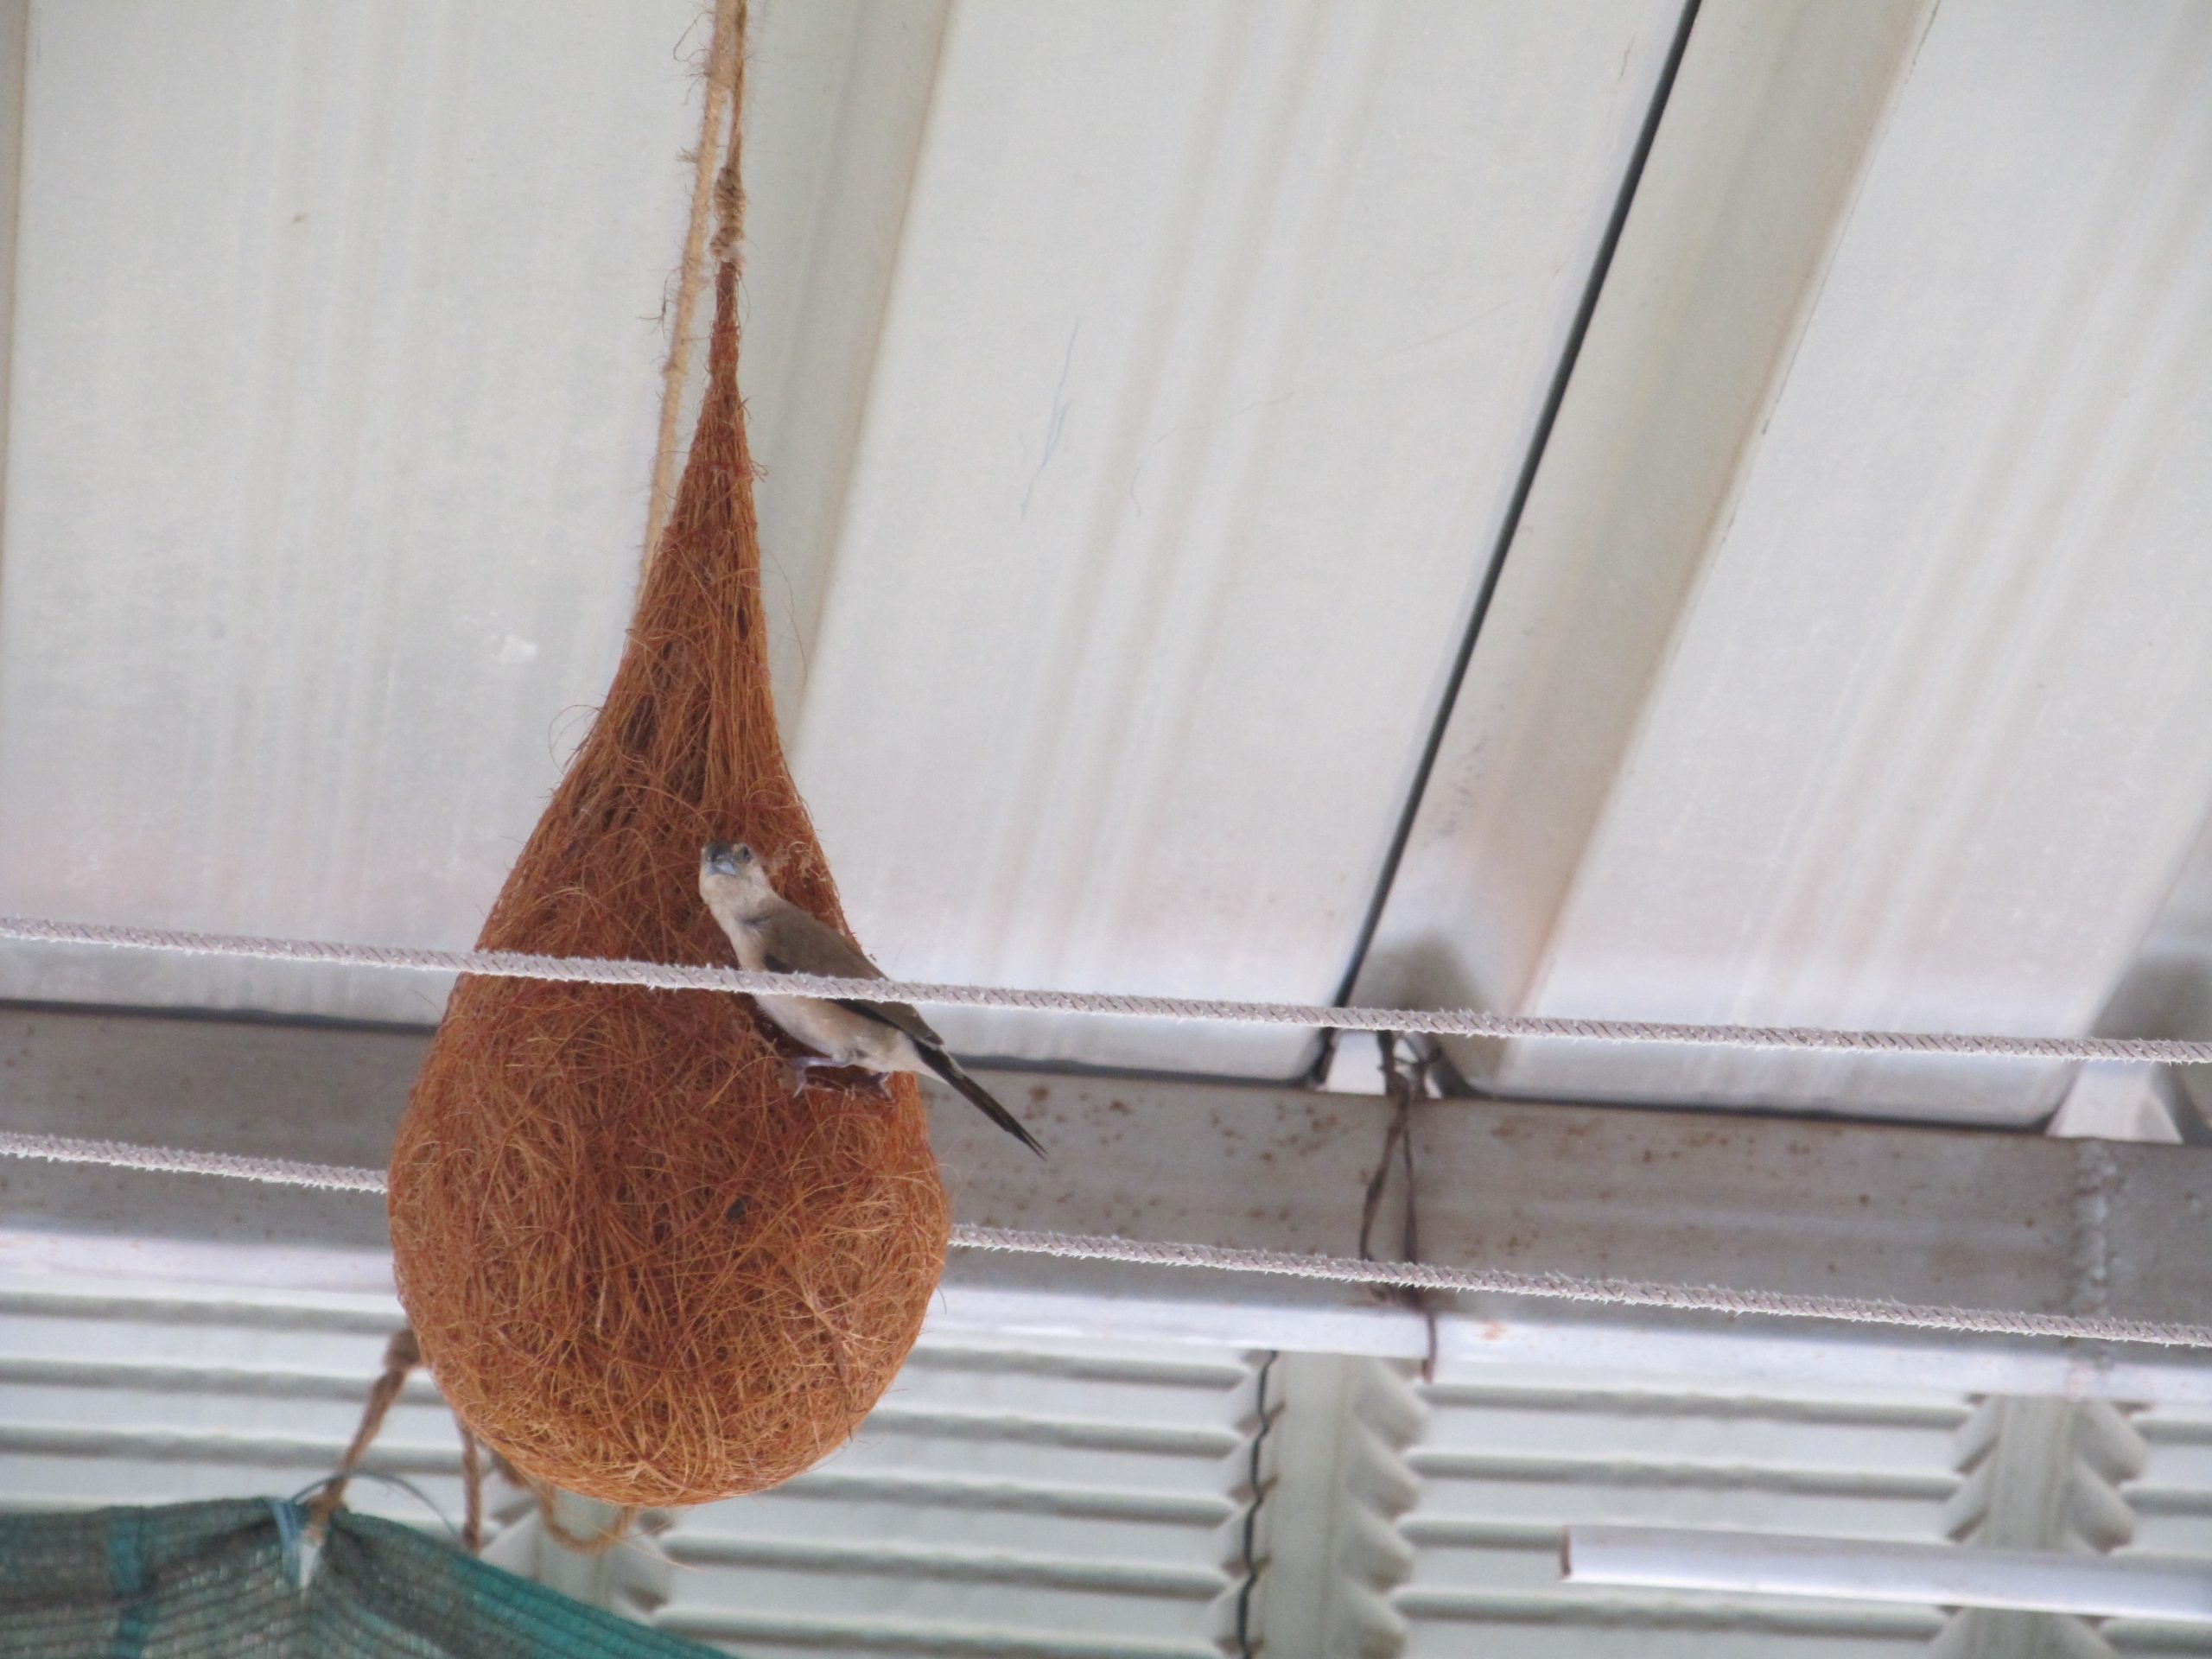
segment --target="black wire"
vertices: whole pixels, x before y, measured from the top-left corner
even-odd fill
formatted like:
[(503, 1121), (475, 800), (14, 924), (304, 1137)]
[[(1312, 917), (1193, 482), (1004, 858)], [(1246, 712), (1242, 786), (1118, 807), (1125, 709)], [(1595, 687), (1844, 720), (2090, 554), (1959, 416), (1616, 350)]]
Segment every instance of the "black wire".
[[(1480, 632), (1526, 506), (1670, 96), (1700, 9), (1700, 0), (1686, 1), (1562, 351), (1535, 425), (1484, 575), (1349, 962), (1333, 1001), (1347, 1006), (1371, 945), (1432, 775)], [(1314, 1074), (1327, 1065), (1336, 1033), (1325, 1033)]]
[(1252, 1600), (1260, 1572), (1260, 1564), (1255, 1560), (1256, 1535), (1260, 1511), (1266, 1492), (1262, 1481), (1262, 1451), (1274, 1420), (1268, 1409), (1268, 1386), (1271, 1372), (1281, 1354), (1277, 1351), (1268, 1352), (1257, 1374), (1256, 1404), (1259, 1423), (1250, 1446), (1248, 1478), (1253, 1494), (1243, 1519), (1242, 1549), (1243, 1576), (1237, 1599), (1235, 1638), (1239, 1659), (1255, 1659), (1249, 1624)]

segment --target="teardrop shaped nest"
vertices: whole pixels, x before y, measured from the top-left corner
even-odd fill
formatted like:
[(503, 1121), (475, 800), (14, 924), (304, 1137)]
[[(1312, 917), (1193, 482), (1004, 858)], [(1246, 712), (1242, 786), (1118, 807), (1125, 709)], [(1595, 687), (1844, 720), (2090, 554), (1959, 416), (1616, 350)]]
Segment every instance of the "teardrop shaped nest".
[[(389, 1208), (401, 1295), (440, 1387), (469, 1427), (525, 1474), (591, 1497), (631, 1506), (689, 1504), (769, 1487), (842, 1446), (881, 1395), (913, 1344), (943, 1268), (950, 1219), (916, 1086), (902, 1076), (882, 1095), (817, 1085), (794, 1095), (779, 1049), (747, 999), (720, 994), (467, 977), (455, 988), (397, 1135)], [(726, 966), (733, 957), (696, 889), (699, 849), (713, 839), (743, 839), (764, 851), (785, 895), (834, 925), (844, 925), (826, 863), (779, 746), (766, 656), (752, 467), (738, 394), (734, 270), (720, 269), (706, 397), (682, 483), (607, 702), (510, 876), (480, 937), (483, 948)]]

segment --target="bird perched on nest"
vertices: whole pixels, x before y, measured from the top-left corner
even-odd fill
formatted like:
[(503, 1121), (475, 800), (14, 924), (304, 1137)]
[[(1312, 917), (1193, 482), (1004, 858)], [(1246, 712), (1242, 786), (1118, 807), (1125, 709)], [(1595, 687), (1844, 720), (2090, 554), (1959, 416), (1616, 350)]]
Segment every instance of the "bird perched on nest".
[[(825, 999), (764, 995), (754, 998), (762, 1013), (781, 1030), (819, 1053), (792, 1062), (798, 1072), (819, 1065), (861, 1067), (880, 1074), (928, 1071), (944, 1080), (1041, 1158), (1044, 1148), (1008, 1110), (970, 1077), (947, 1052), (942, 1039), (908, 1004), (850, 999)], [(799, 973), (836, 977), (881, 979), (881, 971), (846, 938), (775, 892), (760, 858), (747, 845), (715, 842), (703, 848), (700, 867), (700, 890), (708, 907), (734, 947), (741, 966), (748, 970)]]

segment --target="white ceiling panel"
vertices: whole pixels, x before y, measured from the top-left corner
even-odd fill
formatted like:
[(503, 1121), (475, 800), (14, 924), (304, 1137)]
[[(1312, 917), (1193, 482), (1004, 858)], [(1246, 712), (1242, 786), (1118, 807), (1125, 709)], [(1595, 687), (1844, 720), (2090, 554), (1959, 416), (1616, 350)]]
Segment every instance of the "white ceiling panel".
[[(31, 7), (0, 598), (0, 908), (91, 919), (454, 945), (469, 940), (613, 663), (635, 576), (657, 405), (663, 288), (680, 244), (696, 86), (683, 48), (694, 0), (385, 6), (369, 0), (220, 0), (188, 6), (75, 0)], [(443, 987), (414, 979), (38, 951), (0, 953), (0, 993), (54, 998), (241, 1006), (423, 1021), (435, 1017)]]
[[(747, 292), (780, 691), (797, 761), (864, 937), (893, 971), (1082, 987), (1323, 998), (1343, 974), (1447, 670), (1676, 22), (1677, 0), (1586, 0), (1545, 10), (1433, 0), (1058, 8), (966, 0), (956, 6), (764, 6), (753, 64), (753, 213)], [(610, 669), (632, 586), (701, 40), (692, 5), (400, 9), (241, 0), (183, 11), (109, 3), (32, 9), (0, 643), (0, 906), (95, 919), (450, 945), (468, 939)], [(428, 1020), (439, 982), (42, 951), (0, 957), (0, 993)], [(1202, 1071), (1289, 1072), (1300, 1038), (976, 1018), (954, 1033), (966, 1047)]]
[[(1521, 535), (1511, 552), (1376, 950), (1367, 993), (1487, 1003), (1547, 1014), (2013, 1032), (2089, 1030), (2150, 931), (2212, 804), (2212, 502), (2201, 486), (2212, 465), (2212, 13), (2197, 5), (1949, 0), (1940, 8), (1706, 7)], [(1467, 1058), (1506, 1090), (1796, 1103), (1993, 1122), (2028, 1121), (2055, 1105), (2063, 1076), (2022, 1065), (1608, 1053), (1551, 1046)]]
[[(950, 12), (826, 568), (792, 580), (795, 760), (863, 940), (893, 973), (1027, 984), (1304, 999), (1330, 996), (1344, 972), (1462, 627), (1674, 28), (1673, 0), (1525, 6), (1464, 0), (1040, 7), (1014, 0), (964, 0)], [(947, 1016), (945, 1029), (969, 1050), (1228, 1072), (1285, 1074), (1300, 1064), (1300, 1036)], [(810, 417), (787, 400), (770, 452)]]

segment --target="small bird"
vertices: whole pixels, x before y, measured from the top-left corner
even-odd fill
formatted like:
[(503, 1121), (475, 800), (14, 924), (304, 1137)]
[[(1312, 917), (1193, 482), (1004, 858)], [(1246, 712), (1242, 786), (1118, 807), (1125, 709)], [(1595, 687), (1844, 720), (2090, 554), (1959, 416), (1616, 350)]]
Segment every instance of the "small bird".
[[(908, 1004), (849, 999), (831, 1000), (766, 995), (754, 998), (762, 1013), (784, 1032), (819, 1052), (792, 1063), (799, 1072), (817, 1065), (862, 1067), (880, 1074), (931, 1072), (971, 1101), (992, 1121), (1042, 1158), (1045, 1150), (1023, 1125), (959, 1065), (936, 1032)], [(777, 893), (758, 855), (747, 845), (715, 842), (702, 850), (699, 880), (702, 896), (747, 970), (880, 979), (881, 972), (846, 938)]]

